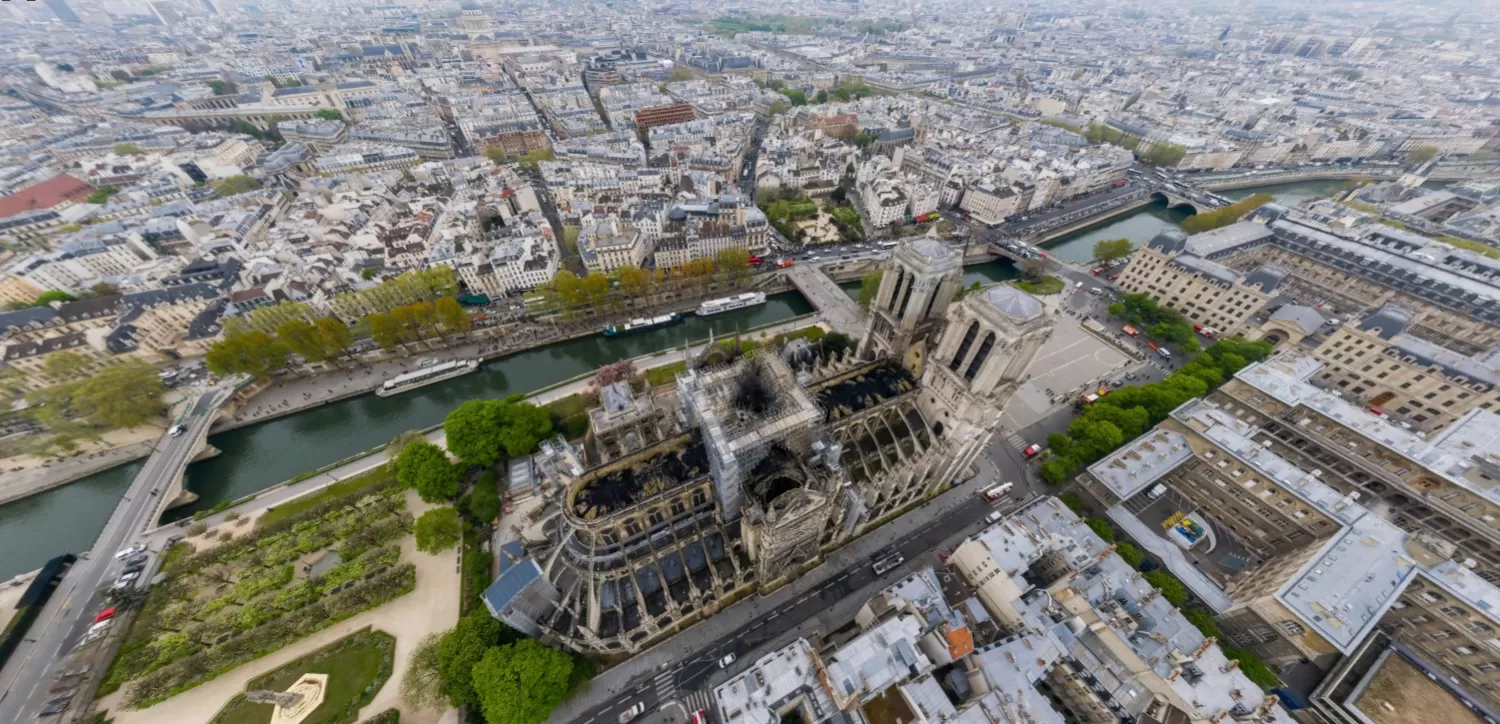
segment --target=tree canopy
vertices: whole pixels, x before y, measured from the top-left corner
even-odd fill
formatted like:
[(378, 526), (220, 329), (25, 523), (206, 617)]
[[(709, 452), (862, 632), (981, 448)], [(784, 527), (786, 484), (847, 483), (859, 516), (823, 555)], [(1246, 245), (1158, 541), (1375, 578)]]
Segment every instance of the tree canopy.
[(448, 501), (457, 496), (460, 487), (459, 470), (448, 458), (446, 453), (437, 446), (423, 440), (409, 442), (396, 457), (394, 463), (397, 481), (403, 486), (415, 489), (423, 500), (430, 503)]
[(489, 724), (542, 724), (567, 693), (574, 663), (565, 653), (543, 646), (530, 638), (511, 644), (489, 649), (472, 670), (473, 687), (478, 693), (483, 714)]
[(1183, 220), (1180, 225), (1184, 233), (1195, 234), (1223, 227), (1236, 222), (1245, 215), (1265, 204), (1274, 200), (1273, 196), (1263, 193), (1257, 193), (1247, 198), (1218, 209), (1192, 215)]
[(1134, 247), (1129, 239), (1121, 238), (1122, 239), (1104, 240), (1096, 242), (1093, 248), (1093, 258), (1100, 262), (1113, 262), (1126, 257), (1133, 251)]
[(166, 390), (154, 367), (145, 363), (132, 362), (106, 366), (87, 380), (75, 398), (75, 406), (78, 412), (98, 424), (114, 428), (126, 428), (138, 426), (163, 413), (166, 407), (160, 398)]
[(502, 504), (499, 492), (496, 485), (497, 479), (493, 470), (486, 470), (478, 476), (471, 490), (464, 498), (464, 509), (474, 521), (487, 522), (494, 520), (501, 512)]
[(503, 456), (520, 456), (534, 452), (539, 442), (552, 432), (551, 421), (544, 410), (528, 403), (499, 400), (470, 400), (451, 412), (443, 423), (449, 449), (464, 462), (489, 467)]
[(428, 553), (436, 553), (453, 547), (460, 541), (462, 534), (461, 524), (457, 510), (451, 507), (441, 507), (427, 511), (417, 518), (414, 524), (415, 543), (417, 550)]
[(342, 115), (336, 110), (324, 108), (318, 110), (314, 113), (315, 117), (325, 120), (336, 121), (342, 120)]
[(210, 372), (221, 377), (237, 374), (247, 374), (263, 380), (269, 378), (272, 372), (285, 366), (287, 362), (288, 352), (287, 346), (268, 333), (260, 330), (250, 330), (236, 334), (226, 334), (225, 338), (211, 346), (205, 357), (205, 366)]
[(1191, 399), (1205, 395), (1246, 365), (1269, 357), (1272, 349), (1268, 343), (1235, 338), (1219, 340), (1163, 380), (1145, 385), (1121, 387), (1085, 408), (1070, 424), (1066, 434), (1054, 434), (1048, 437), (1048, 458), (1041, 466), (1039, 474), (1047, 483), (1060, 484), (1082, 466), (1090, 464), (1112, 452), (1127, 441), (1137, 437), (1165, 418), (1172, 410)]
[(477, 608), (460, 619), (453, 629), (444, 634), (437, 647), (436, 658), (438, 674), (441, 680), (441, 690), (453, 706), (475, 708), (482, 704), (474, 688), (472, 674), (474, 666), (484, 657), (486, 650), (519, 640), (519, 634), (491, 616), (485, 608)]

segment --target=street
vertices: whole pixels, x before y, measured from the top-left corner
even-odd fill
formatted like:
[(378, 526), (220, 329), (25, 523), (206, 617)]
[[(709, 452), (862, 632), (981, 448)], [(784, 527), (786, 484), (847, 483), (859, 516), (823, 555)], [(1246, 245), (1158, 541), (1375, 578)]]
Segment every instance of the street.
[[(33, 634), (15, 653), (0, 676), (0, 721), (15, 722), (30, 720), (51, 696), (48, 692), (58, 673), (69, 666), (67, 654), (75, 647), (105, 604), (99, 591), (123, 564), (115, 560), (115, 552), (139, 540), (140, 535), (155, 524), (170, 482), (185, 467), (215, 415), (220, 400), (232, 392), (232, 385), (226, 382), (203, 391), (181, 423), (186, 428), (179, 436), (165, 435), (157, 442), (156, 450), (128, 489), (91, 550), (77, 559), (31, 628)], [(134, 585), (140, 586), (150, 579), (160, 561), (154, 555)], [(107, 660), (96, 663), (92, 676), (102, 676)], [(74, 701), (87, 703), (89, 697), (80, 695)], [(93, 690), (77, 681), (74, 686)]]

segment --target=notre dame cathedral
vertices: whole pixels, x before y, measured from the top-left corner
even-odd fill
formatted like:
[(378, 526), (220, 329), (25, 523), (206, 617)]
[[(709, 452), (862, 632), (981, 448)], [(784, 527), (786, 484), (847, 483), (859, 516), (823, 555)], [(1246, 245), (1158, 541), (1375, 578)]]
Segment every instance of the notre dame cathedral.
[(971, 474), (971, 468), (997, 428), (1002, 407), (1020, 384), (1027, 367), (1050, 336), (1055, 323), (1036, 299), (1010, 286), (992, 286), (959, 299), (963, 270), (960, 255), (934, 239), (905, 242), (888, 259), (863, 339), (844, 350), (798, 340), (780, 348), (736, 356), (713, 344), (668, 386), (642, 390), (622, 381), (604, 387), (583, 443), (546, 445), (543, 465), (547, 503), (541, 516), (522, 533), (522, 542), (499, 551), (501, 574), (484, 596), (492, 613), (519, 630), (582, 653), (629, 655), (717, 611), (722, 602), (772, 590), (817, 565), (828, 553)]

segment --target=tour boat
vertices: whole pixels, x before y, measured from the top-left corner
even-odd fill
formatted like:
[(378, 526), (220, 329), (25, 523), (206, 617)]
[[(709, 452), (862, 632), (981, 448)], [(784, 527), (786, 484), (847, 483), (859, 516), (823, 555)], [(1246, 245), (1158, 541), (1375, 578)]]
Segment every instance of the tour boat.
[(384, 382), (376, 392), (378, 396), (386, 397), (473, 372), (479, 367), (479, 360), (471, 359), (460, 359), (436, 364), (394, 377)]
[(619, 336), (666, 326), (682, 322), (681, 314), (673, 313), (668, 315), (664, 315), (651, 318), (640, 318), (631, 320), (623, 326), (612, 325), (604, 328), (603, 335), (607, 337)]
[(762, 292), (751, 292), (742, 294), (703, 302), (696, 312), (698, 316), (708, 316), (743, 308), (764, 304), (767, 300), (766, 294)]

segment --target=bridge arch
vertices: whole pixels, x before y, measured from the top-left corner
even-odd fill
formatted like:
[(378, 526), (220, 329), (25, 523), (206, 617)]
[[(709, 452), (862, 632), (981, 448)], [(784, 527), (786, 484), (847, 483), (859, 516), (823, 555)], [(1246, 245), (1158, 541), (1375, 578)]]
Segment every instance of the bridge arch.
[(1203, 209), (1199, 208), (1194, 201), (1160, 190), (1153, 192), (1152, 197), (1153, 201), (1160, 200), (1164, 202), (1169, 209), (1186, 207), (1195, 214), (1202, 213)]

